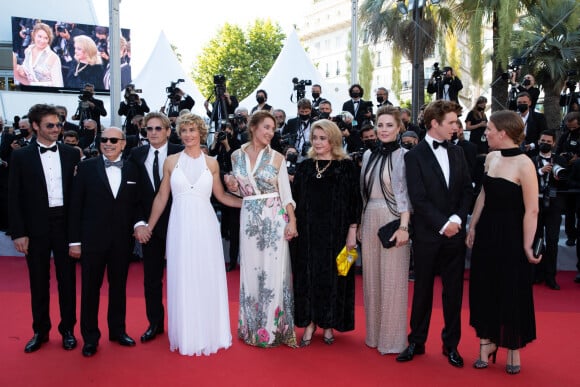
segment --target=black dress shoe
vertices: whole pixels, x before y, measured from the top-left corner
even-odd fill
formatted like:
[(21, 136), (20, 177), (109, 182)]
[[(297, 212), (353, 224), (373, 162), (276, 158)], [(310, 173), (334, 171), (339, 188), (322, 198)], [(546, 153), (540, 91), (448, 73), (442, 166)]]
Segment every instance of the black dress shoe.
[(553, 290), (558, 290), (562, 289), (560, 287), (555, 280), (546, 280), (546, 286)]
[(48, 342), (49, 338), (48, 334), (43, 334), (35, 333), (33, 337), (31, 339), (26, 345), (24, 351), (26, 353), (30, 353), (36, 351), (40, 348), (42, 344)]
[(109, 339), (111, 341), (118, 342), (120, 345), (125, 346), (135, 346), (136, 344), (134, 340), (129, 336), (125, 333), (123, 333), (118, 336), (110, 336)]
[(568, 246), (575, 246), (576, 242), (577, 241), (573, 238), (568, 238), (565, 243), (567, 247)]
[(67, 350), (71, 350), (77, 347), (77, 341), (74, 335), (71, 331), (65, 331), (62, 335), (62, 344), (64, 349)]
[(228, 272), (236, 270), (237, 266), (237, 262), (229, 262), (226, 271)]
[(97, 353), (97, 345), (95, 344), (89, 343), (85, 343), (82, 349), (82, 355), (85, 357), (90, 357)]
[(576, 283), (580, 283), (580, 273), (578, 273), (575, 278), (574, 281)]
[(396, 361), (403, 362), (411, 361), (415, 355), (425, 354), (425, 348), (424, 344), (410, 343), (408, 347), (402, 352), (397, 356)]
[(459, 353), (455, 348), (448, 349), (444, 347), (443, 350), (443, 355), (447, 356), (449, 364), (450, 364), (455, 367), (462, 368), (464, 365), (463, 359)]
[(155, 338), (157, 334), (162, 334), (164, 331), (163, 325), (150, 325), (149, 327), (141, 337), (140, 339), (142, 343), (153, 340)]

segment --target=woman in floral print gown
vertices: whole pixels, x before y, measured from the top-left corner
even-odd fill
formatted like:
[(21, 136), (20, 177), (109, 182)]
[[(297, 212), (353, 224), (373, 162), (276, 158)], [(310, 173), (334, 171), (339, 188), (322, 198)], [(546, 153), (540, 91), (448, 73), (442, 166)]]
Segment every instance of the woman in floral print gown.
[(248, 344), (263, 347), (271, 347), (283, 344), (294, 347), (296, 343), (293, 314), (293, 295), (288, 241), (297, 235), (293, 201), (284, 158), (281, 154), (271, 149), (270, 145), (276, 126), (274, 117), (268, 111), (259, 111), (252, 115), (249, 124), (251, 140), (232, 155), (233, 175), (226, 178), (228, 189), (242, 196), (243, 200), (240, 219), (240, 303), (238, 327), (238, 336)]

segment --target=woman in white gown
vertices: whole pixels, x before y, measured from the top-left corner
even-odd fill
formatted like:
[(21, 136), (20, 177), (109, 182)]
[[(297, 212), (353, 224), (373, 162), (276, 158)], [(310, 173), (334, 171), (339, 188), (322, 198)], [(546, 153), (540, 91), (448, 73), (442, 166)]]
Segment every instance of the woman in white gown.
[(219, 167), (217, 161), (203, 153), (200, 146), (207, 136), (207, 129), (202, 118), (192, 114), (185, 114), (177, 120), (177, 131), (185, 146), (184, 151), (168, 156), (164, 164), (164, 173), (159, 191), (154, 201), (148, 225), (149, 231), (153, 230), (171, 194), (173, 198), (168, 227), (167, 240), (167, 281), (168, 333), (171, 351), (179, 350), (182, 355), (208, 355), (216, 352), (221, 348), (228, 348), (232, 341), (229, 316), (228, 296), (221, 236), (218, 221), (210, 201), (212, 192), (219, 201), (228, 206), (241, 207), (241, 200), (225, 193), (219, 175)]

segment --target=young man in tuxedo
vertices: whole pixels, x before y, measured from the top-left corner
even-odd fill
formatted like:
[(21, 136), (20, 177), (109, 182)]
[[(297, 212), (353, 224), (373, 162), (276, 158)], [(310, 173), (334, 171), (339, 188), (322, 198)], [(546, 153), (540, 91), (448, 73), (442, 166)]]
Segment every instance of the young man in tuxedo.
[(38, 104), (31, 107), (28, 114), (29, 121), (37, 136), (29, 145), (16, 150), (12, 153), (9, 181), (9, 201), (10, 231), (16, 250), (26, 255), (29, 274), (34, 336), (25, 346), (25, 352), (29, 353), (38, 350), (42, 344), (48, 341), (51, 324), (49, 313), (50, 299), (50, 258), (53, 253), (58, 289), (61, 320), (58, 327), (62, 337), (63, 349), (70, 350), (76, 347), (77, 343), (74, 333), (74, 326), (76, 322), (76, 279), (75, 262), (68, 254), (67, 229), (67, 213), (70, 208), (70, 196), (75, 167), (80, 159), (80, 153), (74, 148), (56, 142), (63, 126), (53, 105)]
[(425, 110), (424, 117), (428, 131), (424, 139), (405, 155), (406, 175), (409, 195), (414, 211), (411, 221), (415, 229), (413, 243), (415, 283), (410, 323), (411, 331), (408, 337), (409, 346), (397, 357), (397, 361), (411, 361), (415, 355), (424, 354), (432, 309), (434, 277), (439, 271), (443, 287), (443, 309), (445, 325), (442, 332), (443, 352), (450, 364), (456, 367), (463, 367), (463, 360), (457, 349), (461, 333), (461, 324), (460, 320), (462, 299), (465, 249), (465, 224), (472, 200), (472, 190), (471, 179), (466, 161), (461, 148), (449, 142), (456, 129), (458, 105), (450, 101), (438, 100), (429, 104)]
[(105, 271), (109, 282), (108, 323), (110, 341), (115, 341), (124, 346), (135, 346), (135, 341), (127, 335), (125, 322), (126, 306), (126, 284), (130, 258), (133, 245), (133, 227), (137, 218), (137, 206), (139, 201), (138, 174), (134, 164), (121, 160), (121, 154), (125, 145), (125, 136), (122, 130), (112, 126), (102, 132), (100, 144), (101, 155), (81, 162), (74, 180), (69, 221), (69, 254), (75, 258), (81, 258), (82, 278), (81, 307), (81, 331), (84, 341), (82, 353), (86, 358), (92, 356), (97, 352), (98, 342), (101, 335), (98, 326), (98, 314), (101, 288)]
[(128, 161), (134, 163), (139, 174), (137, 185), (141, 194), (140, 211), (141, 218), (134, 226), (136, 239), (142, 244), (144, 275), (144, 289), (147, 319), (150, 325), (140, 338), (142, 343), (152, 340), (158, 335), (164, 332), (164, 308), (162, 300), (163, 278), (165, 262), (165, 253), (167, 226), (171, 204), (167, 205), (150, 238), (146, 229), (146, 223), (151, 211), (153, 201), (163, 178), (163, 165), (168, 155), (174, 154), (182, 150), (183, 146), (169, 143), (168, 139), (171, 133), (171, 124), (168, 117), (162, 113), (152, 112), (145, 116), (144, 125), (147, 132), (148, 145), (133, 148)]
[(373, 113), (373, 105), (372, 101), (366, 101), (361, 98), (364, 96), (364, 90), (360, 84), (353, 84), (349, 89), (349, 95), (351, 98), (343, 103), (342, 110), (350, 112), (354, 118), (352, 122), (352, 128), (349, 132), (349, 135), (347, 139), (347, 152), (355, 152), (361, 149), (363, 145), (360, 136), (360, 130), (365, 122), (372, 121)]

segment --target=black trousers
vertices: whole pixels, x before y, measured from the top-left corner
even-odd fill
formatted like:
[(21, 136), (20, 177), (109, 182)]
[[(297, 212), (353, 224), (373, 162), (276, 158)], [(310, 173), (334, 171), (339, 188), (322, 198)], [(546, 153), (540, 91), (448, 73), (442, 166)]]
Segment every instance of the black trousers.
[(163, 286), (163, 279), (165, 263), (166, 243), (166, 238), (154, 234), (148, 243), (142, 245), (144, 274), (144, 291), (145, 297), (147, 318), (150, 325), (155, 325), (164, 326), (164, 308), (162, 300)]
[(438, 241), (428, 242), (415, 240), (413, 244), (415, 282), (410, 323), (411, 331), (408, 337), (409, 343), (425, 344), (427, 338), (432, 310), (434, 280), (436, 273), (440, 273), (443, 288), (442, 293), (442, 299), (444, 319), (445, 324), (442, 333), (443, 345), (447, 348), (457, 348), (461, 334), (461, 312), (463, 289), (465, 258), (465, 235), (462, 233), (452, 238), (441, 237)]
[(577, 212), (578, 214), (577, 206), (577, 195), (573, 194), (564, 194), (564, 207), (565, 221), (565, 232), (568, 239), (576, 240), (578, 231), (577, 224)]
[(222, 217), (221, 221), (222, 237), (229, 237), (229, 263), (237, 263), (238, 259), (239, 251), (240, 229), (240, 209), (224, 206), (222, 208)]
[(536, 232), (536, 238), (543, 236), (545, 241), (545, 250), (542, 259), (539, 264), (534, 266), (536, 280), (542, 280), (551, 281), (555, 279), (557, 268), (558, 240), (559, 242), (560, 227), (562, 219), (562, 210), (564, 206), (564, 197), (551, 198), (549, 207), (544, 206), (544, 200), (540, 198), (539, 207), (538, 222)]
[(75, 260), (68, 255), (68, 246), (65, 216), (62, 208), (51, 211), (49, 217), (49, 231), (46, 235), (30, 237), (28, 253), (26, 258), (29, 276), (33, 322), (32, 326), (35, 333), (46, 334), (51, 330), (51, 322), (49, 313), (50, 303), (50, 259), (52, 250), (54, 258), (58, 288), (60, 315), (59, 332), (73, 331), (76, 320), (76, 271)]
[(97, 344), (101, 335), (98, 325), (98, 316), (100, 296), (100, 291), (106, 270), (109, 287), (109, 294), (107, 318), (108, 322), (109, 336), (114, 338), (125, 332), (126, 300), (126, 285), (128, 272), (130, 249), (112, 247), (106, 251), (99, 253), (82, 253), (81, 257), (82, 277), (81, 310), (81, 333), (85, 343)]

